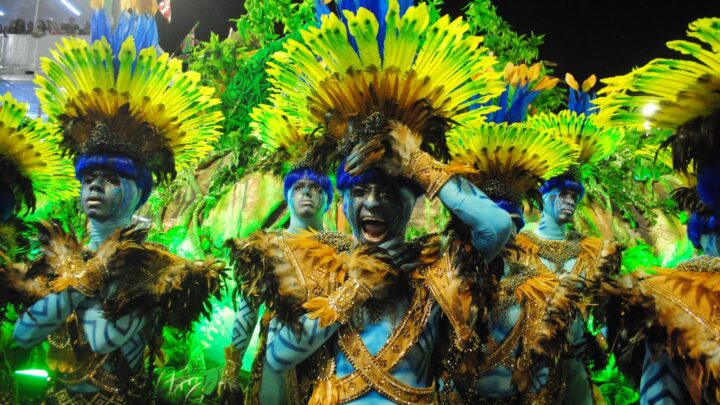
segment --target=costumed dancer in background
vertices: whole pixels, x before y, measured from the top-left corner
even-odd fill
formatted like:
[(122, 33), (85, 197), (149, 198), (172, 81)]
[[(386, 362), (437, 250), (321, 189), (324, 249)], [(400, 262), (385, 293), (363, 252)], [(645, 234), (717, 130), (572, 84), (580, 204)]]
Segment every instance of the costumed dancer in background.
[[(148, 229), (133, 222), (133, 214), (147, 199), (153, 187), (153, 181), (166, 182), (174, 178), (177, 169), (191, 168), (210, 148), (217, 136), (221, 114), (211, 110), (219, 101), (212, 97), (213, 90), (198, 85), (199, 75), (194, 72), (182, 72), (182, 62), (156, 53), (157, 36), (154, 21), (155, 1), (124, 12), (113, 33), (102, 8), (93, 10), (92, 45), (79, 38), (64, 39), (54, 53), (54, 59), (41, 59), (43, 74), (36, 79), (38, 97), (50, 123), (62, 132), (61, 148), (75, 159), (75, 173), (81, 184), (81, 205), (90, 222), (90, 244), (86, 247), (55, 223), (42, 223), (39, 227), (43, 253), (31, 265), (28, 273), (49, 275), (52, 292), (32, 305), (17, 321), (13, 336), (20, 346), (31, 347), (46, 339), (50, 344), (48, 366), (55, 376), (55, 383), (46, 396), (45, 404), (99, 404), (134, 403), (151, 397), (154, 354), (163, 325), (187, 331), (198, 316), (209, 313), (209, 296), (219, 294), (222, 266), (214, 262), (194, 263), (173, 255), (157, 245), (144, 242)], [(149, 372), (145, 373), (145, 348), (150, 347)]]
[[(294, 168), (285, 176), (283, 182), (284, 195), (290, 215), (288, 230), (283, 231), (293, 234), (310, 231), (323, 232), (323, 218), (333, 200), (333, 186), (328, 176), (320, 174), (309, 168)], [(258, 318), (258, 308), (252, 308), (242, 294), (236, 296), (237, 314), (233, 325), (231, 346), (225, 349), (226, 362), (220, 387), (221, 403), (241, 403), (242, 393), (239, 382), (239, 372), (242, 364), (242, 360), (251, 338)], [(251, 125), (261, 133), (273, 139), (261, 139), (268, 154), (275, 154), (277, 143), (294, 142), (294, 133), (284, 120), (265, 106), (255, 109), (253, 113), (254, 121)], [(274, 374), (270, 368), (263, 367), (261, 377), (265, 390), (259, 393), (263, 403), (272, 402), (283, 402), (287, 395), (284, 375)], [(272, 315), (268, 310), (264, 315), (261, 327), (261, 340), (267, 339), (267, 331)], [(349, 249), (349, 241), (346, 241), (343, 250)], [(240, 240), (233, 240), (233, 244), (242, 244)]]
[[(242, 289), (247, 299), (262, 301), (275, 313), (264, 351), (264, 364), (278, 374), (296, 367), (298, 380), (297, 401), (318, 404), (351, 403), (385, 403), (424, 404), (437, 402), (437, 368), (432, 366), (433, 356), (441, 354), (440, 343), (443, 339), (468, 351), (479, 350), (479, 340), (474, 332), (477, 316), (484, 308), (479, 290), (489, 287), (485, 284), (486, 268), (463, 268), (454, 261), (461, 245), (456, 238), (433, 234), (407, 243), (404, 237), (415, 201), (421, 194), (438, 199), (471, 230), (473, 249), (489, 260), (496, 256), (508, 240), (512, 227), (509, 215), (452, 168), (437, 161), (428, 151), (438, 156), (446, 156), (445, 137), (450, 119), (461, 125), (478, 125), (493, 107), (470, 109), (470, 105), (486, 103), (504, 89), (499, 75), (491, 69), (494, 60), (480, 46), (480, 38), (463, 35), (469, 28), (459, 19), (451, 22), (446, 15), (430, 26), (427, 5), (411, 7), (392, 2), (369, 2), (368, 7), (347, 9), (340, 16), (323, 9), (320, 27), (302, 31), (303, 43), (290, 40), (269, 64), (276, 113), (290, 119), (302, 133), (310, 133), (307, 157), (320, 168), (342, 159), (337, 172), (337, 186), (343, 196), (343, 209), (355, 240), (351, 252), (343, 252), (311, 235), (300, 235), (283, 239), (294, 260), (289, 262), (277, 242), (262, 235), (252, 236), (247, 244), (236, 250), (236, 257), (244, 263), (263, 260), (263, 264), (243, 270)], [(321, 123), (322, 131), (312, 132)]]
[[(564, 359), (549, 370), (548, 381), (555, 381), (556, 400), (574, 404), (593, 403), (599, 396), (590, 383), (588, 364), (601, 365), (604, 361), (604, 339), (602, 335), (593, 336), (587, 331), (586, 323), (599, 301), (585, 293), (586, 282), (579, 279), (593, 280), (601, 269), (599, 265), (607, 260), (607, 269), (611, 264), (619, 266), (618, 251), (614, 242), (584, 235), (568, 229), (573, 222), (576, 209), (585, 192), (583, 182), (594, 179), (594, 168), (605, 160), (622, 143), (624, 134), (621, 128), (609, 125), (600, 125), (591, 111), (593, 94), (588, 93), (595, 83), (595, 76), (590, 76), (580, 87), (571, 74), (566, 74), (566, 81), (570, 87), (568, 109), (557, 113), (541, 113), (527, 118), (527, 126), (564, 141), (574, 143), (579, 151), (577, 163), (567, 171), (543, 182), (539, 190), (542, 197), (542, 211), (539, 223), (535, 229), (521, 231), (516, 239), (517, 246), (524, 252), (514, 265), (545, 270), (558, 275), (566, 280), (552, 295), (553, 302), (546, 317), (548, 327), (554, 323), (558, 333), (561, 329), (568, 334), (567, 345), (552, 348), (551, 341), (542, 343), (549, 351), (564, 355)], [(599, 313), (592, 313), (595, 318), (604, 319)]]
[[(457, 369), (472, 370), (472, 374), (456, 378), (450, 374), (448, 378), (459, 397), (453, 395), (453, 390), (449, 390), (445, 403), (555, 403), (564, 396), (565, 376), (556, 375), (556, 364), (569, 355), (567, 341), (568, 309), (553, 306), (566, 303), (564, 296), (560, 301), (554, 295), (563, 293), (572, 280), (560, 284), (561, 277), (544, 266), (537, 266), (524, 256), (529, 253), (513, 247), (511, 243), (502, 256), (489, 265), (500, 270), (498, 299), (489, 316), (489, 336), (479, 356), (462, 358)], [(543, 181), (563, 173), (578, 160), (579, 150), (575, 144), (523, 124), (529, 104), (543, 89), (552, 88), (557, 80), (546, 76), (539, 77), (541, 65), (537, 64), (528, 69), (524, 64), (517, 67), (508, 64), (505, 70), (507, 89), (499, 99), (501, 110), (493, 112), (489, 118), (495, 122), (454, 131), (447, 141), (453, 163), (470, 166), (473, 171), (465, 176), (513, 216), (517, 232), (524, 227), (524, 199), (532, 206), (543, 207), (538, 189)]]
[(662, 146), (671, 146), (673, 168), (684, 177), (697, 175), (697, 187), (677, 191), (674, 196), (685, 207), (694, 211), (688, 224), (688, 237), (706, 254), (678, 265), (675, 269), (656, 268), (635, 272), (622, 278), (605, 282), (602, 289), (621, 299), (621, 309), (616, 342), (612, 343), (620, 367), (640, 385), (640, 404), (661, 403), (665, 404), (720, 403), (720, 365), (718, 315), (720, 304), (720, 260), (717, 256), (717, 214), (720, 210), (720, 164), (718, 160), (720, 137), (720, 18), (703, 18), (690, 23), (688, 34), (693, 40), (668, 41), (668, 47), (695, 59), (656, 59), (626, 75), (607, 79), (608, 85), (596, 102), (600, 107), (600, 117), (614, 123), (641, 129), (648, 126), (669, 131), (673, 134)]
[[(25, 265), (30, 248), (29, 230), (21, 217), (35, 210), (38, 197), (45, 202), (66, 200), (76, 195), (77, 187), (72, 175), (71, 163), (59, 155), (59, 135), (40, 121), (26, 118), (27, 105), (17, 101), (9, 93), (0, 97), (0, 323), (4, 322), (6, 305), (14, 305), (17, 311), (48, 293), (47, 285), (39, 280), (26, 280)], [(16, 387), (2, 346), (0, 347), (0, 404), (13, 404), (18, 402)]]

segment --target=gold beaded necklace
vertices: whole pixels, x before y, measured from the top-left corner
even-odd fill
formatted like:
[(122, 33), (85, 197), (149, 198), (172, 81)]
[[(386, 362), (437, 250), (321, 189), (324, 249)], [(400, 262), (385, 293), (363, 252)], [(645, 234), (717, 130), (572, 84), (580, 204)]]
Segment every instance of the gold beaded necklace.
[(580, 242), (580, 235), (576, 233), (572, 233), (568, 234), (567, 238), (562, 240), (554, 240), (544, 239), (538, 236), (533, 231), (524, 233), (535, 243), (540, 247), (538, 252), (539, 256), (546, 259), (555, 265), (555, 272), (562, 272), (564, 264), (569, 260), (578, 257), (581, 251)]

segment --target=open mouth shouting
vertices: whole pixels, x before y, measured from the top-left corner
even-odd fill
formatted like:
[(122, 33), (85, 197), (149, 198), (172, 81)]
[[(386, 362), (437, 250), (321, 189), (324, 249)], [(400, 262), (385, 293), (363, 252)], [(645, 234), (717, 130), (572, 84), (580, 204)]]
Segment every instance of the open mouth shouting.
[(365, 215), (367, 216), (361, 216), (360, 221), (360, 226), (363, 237), (369, 243), (379, 243), (383, 241), (387, 235), (388, 231), (388, 226), (385, 220), (376, 216)]

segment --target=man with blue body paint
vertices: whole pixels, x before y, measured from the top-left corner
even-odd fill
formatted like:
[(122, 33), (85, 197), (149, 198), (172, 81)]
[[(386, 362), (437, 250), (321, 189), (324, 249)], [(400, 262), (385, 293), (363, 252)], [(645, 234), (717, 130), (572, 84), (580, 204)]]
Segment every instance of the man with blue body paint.
[[(328, 176), (322, 175), (309, 168), (297, 168), (290, 171), (285, 177), (283, 183), (284, 196), (290, 213), (289, 227), (285, 232), (293, 234), (312, 231), (323, 231), (323, 215), (328, 211), (334, 195), (332, 184)], [(250, 341), (258, 319), (258, 308), (252, 308), (240, 293), (237, 299), (237, 314), (233, 325), (231, 346), (225, 349), (226, 355), (226, 364), (219, 390), (223, 403), (237, 403), (242, 396), (241, 390), (238, 379), (243, 357)], [(263, 366), (259, 396), (261, 403), (272, 403), (283, 402), (287, 396), (286, 381), (282, 374), (275, 373), (269, 368)], [(271, 314), (267, 312), (261, 327), (262, 334), (275, 333), (276, 329), (268, 328), (270, 324)]]
[[(543, 208), (540, 220), (536, 228), (518, 233), (517, 244), (526, 252), (534, 252), (526, 255), (523, 264), (544, 269), (561, 277), (578, 277), (578, 279), (593, 279), (598, 271), (600, 260), (616, 250), (612, 242), (582, 235), (568, 229), (573, 222), (576, 209), (585, 192), (576, 169), (543, 182), (539, 190), (542, 195)], [(585, 323), (589, 315), (588, 308), (583, 308), (582, 302), (578, 302), (566, 328), (560, 331), (566, 338), (560, 336), (555, 338), (568, 340), (572, 357), (562, 360), (558, 363), (545, 365), (536, 372), (533, 390), (543, 390), (542, 394), (568, 404), (590, 404), (594, 402), (592, 388), (585, 358), (588, 344), (596, 344), (594, 337), (588, 333)], [(576, 286), (566, 292), (574, 295), (582, 290), (579, 281)], [(541, 364), (526, 365), (537, 369)]]

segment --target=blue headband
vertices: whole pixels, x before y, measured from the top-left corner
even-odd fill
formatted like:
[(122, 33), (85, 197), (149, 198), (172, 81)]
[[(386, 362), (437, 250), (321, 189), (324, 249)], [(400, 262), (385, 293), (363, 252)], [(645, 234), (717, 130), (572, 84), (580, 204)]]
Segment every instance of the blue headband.
[(373, 168), (367, 170), (357, 176), (353, 176), (345, 171), (345, 160), (343, 160), (338, 167), (336, 174), (337, 188), (342, 192), (348, 190), (354, 186), (376, 180), (381, 180), (395, 183), (399, 186), (403, 186), (409, 188), (415, 197), (417, 198), (423, 195), (423, 190), (417, 184), (410, 180), (402, 177), (391, 177), (379, 169)]
[(720, 161), (715, 161), (715, 162), (704, 164), (697, 167), (697, 191), (699, 196), (703, 203), (717, 212), (720, 212)]
[(556, 176), (546, 181), (540, 186), (539, 191), (542, 195), (556, 188), (561, 190), (564, 189), (570, 189), (576, 191), (578, 194), (578, 200), (582, 199), (585, 193), (585, 189), (583, 185), (577, 180), (573, 177), (566, 174), (561, 174), (563, 175)]
[(687, 231), (688, 237), (695, 247), (702, 250), (701, 241), (702, 234), (711, 234), (720, 230), (720, 217), (711, 213), (707, 213), (693, 212), (688, 221), (687, 226)]
[(120, 176), (134, 180), (141, 192), (141, 197), (137, 207), (142, 206), (147, 200), (153, 188), (152, 176), (149, 170), (143, 165), (137, 163), (132, 159), (124, 155), (102, 154), (95, 154), (91, 155), (79, 155), (75, 164), (76, 178), (81, 181), (84, 174), (90, 170), (102, 168), (114, 171)]

